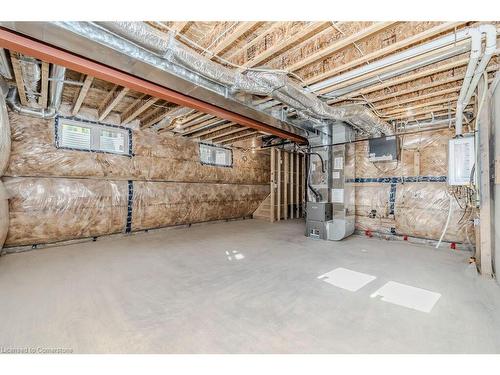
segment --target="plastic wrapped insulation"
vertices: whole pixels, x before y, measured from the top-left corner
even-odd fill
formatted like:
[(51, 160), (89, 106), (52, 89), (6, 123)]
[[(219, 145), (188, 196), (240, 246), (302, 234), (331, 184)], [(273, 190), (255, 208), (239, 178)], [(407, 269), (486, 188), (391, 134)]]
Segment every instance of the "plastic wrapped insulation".
[(20, 62), (21, 74), (23, 79), (28, 105), (33, 108), (39, 108), (38, 99), (38, 89), (39, 83), (41, 79), (41, 71), (40, 66), (37, 60), (35, 59), (24, 56), (22, 56), (19, 62)]
[(0, 249), (2, 248), (6, 238), (9, 227), (9, 201), (8, 203), (9, 196), (3, 185), (1, 178), (4, 174), (7, 168), (9, 162), (11, 146), (11, 133), (5, 98), (7, 91), (7, 86), (4, 80), (0, 76)]
[(301, 86), (291, 81), (284, 73), (267, 71), (242, 71), (227, 68), (203, 56), (175, 39), (175, 35), (169, 33), (166, 39), (160, 32), (143, 22), (98, 22), (100, 26), (111, 32), (163, 57), (170, 62), (215, 82), (224, 85), (232, 93), (240, 92), (250, 94), (270, 96), (289, 107), (319, 120), (337, 120), (350, 123), (367, 133), (375, 136), (394, 134), (391, 126), (377, 117), (367, 108), (361, 105), (356, 105), (332, 107), (319, 99), (314, 95), (305, 91)]

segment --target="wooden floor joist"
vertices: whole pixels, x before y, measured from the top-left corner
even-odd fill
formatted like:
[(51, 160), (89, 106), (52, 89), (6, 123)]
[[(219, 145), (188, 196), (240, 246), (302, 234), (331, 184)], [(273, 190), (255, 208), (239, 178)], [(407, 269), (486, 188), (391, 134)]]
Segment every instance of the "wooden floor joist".
[[(198, 133), (193, 134), (192, 137), (197, 138), (201, 138), (206, 135), (209, 134), (226, 129), (234, 125), (236, 123), (232, 123), (231, 122), (227, 123), (224, 123), (220, 125), (211, 126), (210, 129), (208, 129), (201, 131)], [(221, 120), (224, 121), (226, 120)]]
[(28, 103), (25, 88), (24, 80), (23, 80), (21, 68), (19, 60), (19, 55), (16, 53), (12, 54), (11, 55), (11, 61), (12, 65), (17, 88), (20, 101), (23, 106), (28, 106)]
[(319, 31), (329, 26), (330, 22), (312, 22), (308, 26), (296, 33), (275, 44), (250, 60), (247, 61), (241, 66), (246, 67), (253, 67), (261, 64), (267, 61), (276, 55), (280, 53), (288, 48), (292, 45), (304, 39), (306, 39), (314, 35)]
[(42, 62), (41, 73), (41, 95), (39, 99), (39, 105), (43, 108), (47, 108), (48, 104), (48, 100), (49, 82), (48, 77), (49, 79), (49, 64), (46, 62)]
[(286, 67), (287, 70), (292, 71), (296, 71), (307, 65), (311, 64), (317, 61), (325, 58), (331, 55), (356, 42), (366, 38), (396, 23), (397, 22), (377, 22), (369, 27), (362, 30), (352, 35), (350, 35), (339, 40), (335, 43), (327, 47), (316, 52), (309, 56), (302, 59), (296, 63), (290, 66)]
[(231, 47), (237, 40), (254, 28), (260, 23), (258, 22), (240, 22), (238, 26), (225, 38), (213, 48), (210, 52), (215, 56), (220, 54)]
[(401, 49), (412, 46), (441, 34), (447, 31), (452, 30), (464, 24), (464, 22), (446, 22), (408, 38), (392, 44), (387, 47), (379, 49), (362, 57), (340, 65), (335, 68), (314, 76), (306, 80), (306, 84), (312, 84), (332, 77), (350, 69), (370, 62), (384, 56), (387, 56)]
[(99, 121), (103, 121), (116, 106), (125, 96), (129, 90), (128, 88), (122, 87), (115, 85), (113, 89), (109, 93), (101, 105), (98, 110), (98, 115)]
[(91, 86), (94, 79), (94, 77), (89, 75), (87, 75), (84, 80), (83, 85), (80, 89), (79, 93), (73, 106), (72, 113), (73, 116), (77, 115), (86, 96)]

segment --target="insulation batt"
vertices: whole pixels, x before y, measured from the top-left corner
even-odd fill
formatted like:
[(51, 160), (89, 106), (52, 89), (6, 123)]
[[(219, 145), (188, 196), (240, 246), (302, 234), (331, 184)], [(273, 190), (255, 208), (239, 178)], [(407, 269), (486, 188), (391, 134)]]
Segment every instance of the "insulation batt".
[[(355, 201), (356, 229), (361, 230), (369, 230), (382, 233), (390, 234), (393, 227), (397, 234), (429, 239), (438, 240), (440, 236), (447, 218), (449, 203), (448, 187), (446, 182), (406, 182), (397, 184), (394, 205), (394, 215), (390, 215), (389, 198), (391, 188), (389, 183), (355, 183)], [(401, 158), (400, 162), (376, 163), (368, 162), (368, 142), (358, 142), (354, 145), (349, 145), (346, 163), (351, 163), (355, 160), (356, 178), (396, 177), (425, 176), (447, 176), (447, 150), (448, 140), (453, 137), (453, 130), (440, 130), (432, 132), (426, 132), (400, 137), (401, 145)], [(474, 241), (473, 226), (471, 222), (465, 223), (457, 223), (464, 212), (453, 199), (451, 220), (444, 240), (463, 243), (467, 241), (467, 233), (471, 241)], [(420, 165), (417, 175), (415, 164), (416, 153), (419, 153)], [(375, 215), (371, 214), (374, 209)]]
[(251, 215), (269, 193), (270, 164), (268, 153), (247, 153), (240, 150), (233, 150), (233, 168), (228, 168), (202, 165), (199, 160), (199, 145), (191, 140), (148, 131), (133, 130), (133, 157), (104, 153), (98, 153), (60, 149), (55, 146), (54, 120), (42, 120), (9, 112), (12, 135), (12, 154), (4, 180), (10, 199), (10, 226), (5, 245), (10, 246), (38, 244), (124, 232), (126, 225), (128, 210), (128, 180), (133, 181), (133, 194), (131, 203), (132, 231), (174, 225), (244, 217)]

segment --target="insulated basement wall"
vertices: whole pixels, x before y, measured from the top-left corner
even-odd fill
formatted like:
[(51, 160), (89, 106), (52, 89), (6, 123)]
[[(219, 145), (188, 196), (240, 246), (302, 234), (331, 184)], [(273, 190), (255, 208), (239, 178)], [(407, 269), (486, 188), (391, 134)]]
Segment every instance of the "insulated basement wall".
[[(368, 142), (359, 142), (349, 147), (348, 159), (355, 160), (356, 178), (349, 182), (355, 184), (355, 199), (356, 229), (361, 230), (369, 230), (386, 234), (393, 234), (438, 240), (446, 223), (450, 201), (447, 183), (447, 156), (448, 140), (452, 138), (454, 131), (446, 129), (430, 132), (400, 136), (401, 151), (400, 162), (374, 163), (368, 161)], [(453, 198), (451, 220), (444, 240), (465, 243), (474, 240), (472, 221), (462, 218), (463, 211)]]
[(132, 137), (133, 157), (112, 154), (58, 149), (55, 145), (54, 120), (42, 120), (9, 112), (12, 136), (12, 151), (9, 164), (3, 180), (10, 196), (10, 224), (5, 246), (29, 245), (175, 225), (250, 216), (269, 192), (269, 156), (265, 153), (255, 153), (233, 150), (233, 168), (202, 165), (199, 160), (198, 144), (188, 139), (134, 129)]

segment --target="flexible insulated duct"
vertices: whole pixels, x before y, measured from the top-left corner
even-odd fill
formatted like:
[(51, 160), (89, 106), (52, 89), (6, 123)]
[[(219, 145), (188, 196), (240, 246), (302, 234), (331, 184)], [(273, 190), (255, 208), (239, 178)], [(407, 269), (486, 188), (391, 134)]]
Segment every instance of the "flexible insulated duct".
[(8, 90), (5, 81), (0, 76), (0, 251), (3, 246), (7, 235), (9, 224), (9, 210), (8, 195), (1, 179), (8, 165), (10, 155), (11, 143), (11, 133), (5, 99)]
[(355, 105), (332, 107), (319, 99), (314, 95), (305, 91), (301, 86), (291, 81), (286, 74), (267, 71), (251, 71), (241, 72), (227, 68), (202, 56), (195, 51), (177, 41), (172, 34), (166, 40), (161, 33), (143, 22), (99, 22), (98, 25), (110, 32), (162, 57), (170, 62), (181, 66), (212, 81), (220, 83), (227, 87), (230, 92), (235, 93), (240, 92), (250, 94), (269, 96), (281, 102), (291, 109), (316, 119), (325, 120), (343, 121), (351, 124), (369, 134), (376, 136), (394, 134), (391, 126), (377, 117), (367, 108), (361, 105)]
[(52, 76), (49, 93), (49, 101), (50, 105), (47, 109), (41, 108), (35, 108), (23, 106), (20, 102), (17, 88), (11, 88), (6, 98), (7, 103), (12, 110), (19, 114), (46, 119), (55, 117), (61, 104), (65, 73), (66, 68), (59, 66), (52, 66)]

